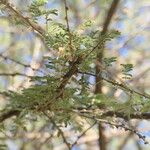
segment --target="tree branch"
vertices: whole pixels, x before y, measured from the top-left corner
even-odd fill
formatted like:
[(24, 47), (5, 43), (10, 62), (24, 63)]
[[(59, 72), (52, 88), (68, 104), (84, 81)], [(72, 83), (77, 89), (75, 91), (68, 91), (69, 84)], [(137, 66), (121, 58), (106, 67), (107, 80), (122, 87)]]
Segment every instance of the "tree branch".
[(68, 9), (69, 9), (67, 5), (67, 1), (65, 0), (64, 0), (65, 8), (65, 18), (67, 26), (68, 33), (69, 37), (69, 43), (70, 51), (73, 50), (72, 47), (72, 36), (70, 30), (69, 24), (68, 13)]
[(43, 37), (43, 36), (45, 33), (45, 31), (42, 27), (35, 23), (31, 21), (28, 17), (24, 17), (19, 11), (12, 7), (10, 3), (5, 0), (0, 0), (0, 4), (6, 5), (5, 6), (8, 10), (12, 12), (23, 21), (28, 25), (31, 27), (32, 27), (32, 29), (36, 31)]
[(4, 122), (3, 121), (14, 116), (18, 116), (20, 113), (20, 111), (18, 110), (10, 110), (6, 112), (4, 112), (4, 113), (0, 115), (0, 122)]
[(80, 138), (84, 136), (87, 132), (88, 131), (92, 128), (93, 128), (93, 127), (96, 123), (95, 121), (90, 127), (85, 130), (82, 134), (78, 136), (76, 141), (71, 145), (71, 149), (72, 148), (76, 145)]
[(89, 116), (91, 115), (87, 115), (78, 113), (80, 116), (94, 120), (100, 123), (101, 124), (102, 123), (109, 124), (111, 126), (115, 126), (117, 128), (121, 128), (125, 130), (125, 131), (129, 131), (133, 133), (139, 137), (139, 139), (143, 140), (145, 144), (149, 144), (148, 143), (145, 138), (145, 136), (144, 136), (136, 130), (132, 128), (131, 128), (126, 125), (122, 123), (116, 123), (102, 119), (98, 118), (93, 115)]
[(55, 122), (47, 113), (43, 112), (49, 119), (57, 130), (58, 130), (59, 134), (61, 135), (64, 143), (65, 143), (68, 148), (68, 150), (71, 150), (71, 144), (69, 143), (68, 142), (63, 132), (60, 128)]
[(42, 73), (44, 73), (39, 69), (33, 68), (31, 65), (22, 63), (22, 62), (16, 60), (7, 56), (5, 56), (1, 53), (0, 52), (0, 57), (5, 60), (9, 60), (13, 62), (26, 68), (29, 68), (33, 70), (34, 71), (38, 71)]
[(18, 76), (22, 76), (30, 78), (34, 77), (35, 76), (30, 76), (25, 74), (16, 72), (17, 73), (0, 73), (0, 76), (13, 76), (11, 77)]
[[(127, 91), (131, 93), (134, 93), (140, 96), (144, 97), (148, 99), (150, 99), (150, 95), (146, 93), (141, 93), (135, 90), (130, 88), (124, 83), (120, 83), (112, 79), (110, 80), (101, 76), (101, 79), (115, 86), (117, 86), (121, 88), (121, 89), (125, 89)], [(87, 75), (96, 77), (96, 75), (92, 73), (78, 71), (78, 73), (85, 74)], [(99, 74), (98, 76), (100, 76)]]

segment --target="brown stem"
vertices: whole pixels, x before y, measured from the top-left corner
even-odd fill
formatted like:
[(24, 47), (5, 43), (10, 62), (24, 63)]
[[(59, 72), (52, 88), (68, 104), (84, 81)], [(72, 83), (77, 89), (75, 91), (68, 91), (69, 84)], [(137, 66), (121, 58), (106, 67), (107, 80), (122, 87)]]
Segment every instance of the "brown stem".
[(67, 29), (69, 37), (69, 47), (71, 51), (72, 49), (72, 36), (70, 30), (69, 24), (68, 13), (68, 9), (69, 9), (67, 5), (67, 1), (65, 0), (64, 0), (65, 8), (65, 18), (67, 26)]
[(4, 122), (3, 121), (14, 116), (18, 116), (20, 113), (20, 111), (18, 110), (10, 110), (8, 111), (3, 113), (0, 117), (0, 122)]

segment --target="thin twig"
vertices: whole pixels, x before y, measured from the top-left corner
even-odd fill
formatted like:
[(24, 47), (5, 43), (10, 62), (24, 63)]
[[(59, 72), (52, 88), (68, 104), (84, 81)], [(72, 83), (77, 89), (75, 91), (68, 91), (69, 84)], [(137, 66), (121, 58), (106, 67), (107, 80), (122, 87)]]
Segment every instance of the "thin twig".
[(141, 135), (137, 130), (130, 128), (127, 126), (123, 124), (118, 124), (120, 123), (116, 124), (118, 123), (114, 123), (110, 121), (98, 118), (94, 117), (96, 116), (90, 115), (92, 116), (88, 115), (82, 114), (78, 112), (77, 112), (79, 115), (84, 117), (87, 118), (94, 120), (100, 123), (103, 123), (108, 124), (112, 126), (115, 126), (117, 128), (121, 128), (125, 130), (125, 131), (129, 131), (135, 134), (140, 138), (138, 139), (142, 139), (143, 140), (145, 144), (149, 144), (148, 143), (145, 138), (145, 136)]
[(46, 116), (47, 116), (52, 123), (56, 128), (62, 137), (64, 142), (68, 148), (68, 150), (71, 150), (71, 144), (69, 143), (68, 142), (64, 134), (64, 133), (60, 128), (55, 122), (47, 113), (43, 112), (45, 115)]
[(17, 73), (0, 73), (0, 76), (13, 76), (11, 77), (18, 76), (22, 76), (30, 78), (34, 77), (35, 76), (30, 76), (25, 74), (16, 72)]
[(70, 8), (68, 8), (66, 0), (64, 0), (65, 10), (65, 18), (67, 26), (67, 29), (69, 37), (69, 44), (70, 50), (74, 50), (72, 48), (72, 37), (69, 25), (68, 13), (68, 9)]
[(0, 52), (0, 57), (4, 59), (5, 60), (9, 60), (13, 62), (26, 68), (29, 68), (33, 70), (34, 71), (38, 71), (42, 73), (44, 72), (40, 70), (32, 67), (31, 65), (22, 63), (22, 62), (16, 60), (7, 56), (5, 56), (1, 53)]
[[(110, 80), (103, 77), (101, 77), (102, 79), (103, 80), (115, 86), (117, 86), (121, 88), (126, 90), (127, 91), (131, 93), (135, 93), (135, 94), (139, 95), (148, 99), (150, 99), (150, 95), (149, 95), (146, 93), (141, 93), (132, 89), (128, 87), (124, 84), (122, 83), (118, 83), (118, 82), (114, 80)], [(84, 74), (96, 77), (96, 75), (92, 73), (78, 71), (78, 73)]]
[(91, 126), (86, 129), (82, 134), (78, 136), (76, 141), (71, 145), (71, 149), (72, 148), (76, 145), (80, 138), (84, 136), (87, 132), (88, 131), (92, 128), (93, 128), (93, 127), (96, 123), (95, 121)]

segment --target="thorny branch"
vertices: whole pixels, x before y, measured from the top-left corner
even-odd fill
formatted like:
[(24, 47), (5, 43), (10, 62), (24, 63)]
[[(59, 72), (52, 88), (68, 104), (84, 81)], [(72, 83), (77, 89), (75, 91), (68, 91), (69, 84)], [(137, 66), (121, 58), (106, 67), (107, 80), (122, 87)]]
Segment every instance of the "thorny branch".
[(146, 145), (147, 144), (149, 143), (146, 141), (146, 137), (140, 134), (137, 130), (133, 129), (122, 123), (113, 123), (113, 122), (102, 119), (100, 119), (96, 117), (91, 115), (92, 116), (78, 113), (80, 116), (88, 118), (96, 121), (100, 123), (103, 123), (108, 124), (117, 128), (121, 128), (125, 130), (125, 131), (129, 131), (135, 134), (140, 138), (138, 139), (142, 139)]

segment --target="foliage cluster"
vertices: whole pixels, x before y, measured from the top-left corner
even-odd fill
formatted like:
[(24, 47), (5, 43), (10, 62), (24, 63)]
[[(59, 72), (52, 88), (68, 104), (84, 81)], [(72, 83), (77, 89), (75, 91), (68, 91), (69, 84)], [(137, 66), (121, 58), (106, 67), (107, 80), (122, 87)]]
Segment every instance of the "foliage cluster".
[[(46, 3), (49, 1), (43, 0), (34, 0), (28, 8), (28, 15), (32, 17), (28, 20), (24, 19), (13, 12), (14, 17), (16, 15), (20, 21), (26, 25), (30, 26), (29, 22), (38, 23), (38, 19), (42, 19), (39, 17), (44, 17), (46, 26), (41, 37), (45, 44), (45, 47), (51, 49), (52, 55), (45, 58), (46, 73), (41, 76), (35, 76), (31, 77), (32, 86), (28, 88), (24, 89), (20, 92), (12, 91), (6, 91), (2, 93), (8, 98), (9, 102), (6, 107), (2, 112), (5, 112), (15, 110), (19, 111), (19, 119), (25, 119), (28, 114), (45, 117), (45, 114), (49, 115), (57, 123), (65, 126), (72, 125), (75, 129), (80, 130), (82, 127), (81, 123), (75, 120), (76, 115), (84, 118), (88, 113), (89, 118), (104, 119), (108, 121), (113, 121), (111, 116), (104, 115), (108, 112), (113, 112), (114, 114), (122, 114), (121, 117), (130, 119), (133, 115), (138, 114), (147, 113), (149, 110), (149, 95), (142, 94), (132, 89), (125, 82), (132, 78), (131, 72), (133, 68), (133, 64), (121, 64), (122, 70), (121, 69), (122, 77), (119, 82), (110, 77), (109, 69), (114, 65), (117, 60), (115, 56), (103, 58), (103, 63), (99, 65), (102, 71), (101, 75), (95, 75), (96, 54), (103, 48), (105, 43), (110, 41), (119, 36), (121, 32), (114, 30), (109, 30), (106, 34), (102, 35), (100, 30), (94, 30), (92, 27), (93, 22), (87, 21), (77, 30), (70, 29), (65, 25), (52, 19), (54, 15), (58, 15), (57, 9), (46, 9)], [(102, 94), (95, 94), (91, 88), (91, 84), (90, 77), (96, 78), (94, 77), (99, 76), (107, 83), (112, 85), (111, 88), (121, 89), (126, 95), (123, 101), (120, 102), (114, 97)], [(10, 9), (9, 3), (0, 0), (1, 5), (3, 5), (7, 8)], [(68, 24), (67, 15), (66, 17), (66, 21)]]

